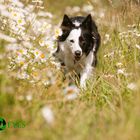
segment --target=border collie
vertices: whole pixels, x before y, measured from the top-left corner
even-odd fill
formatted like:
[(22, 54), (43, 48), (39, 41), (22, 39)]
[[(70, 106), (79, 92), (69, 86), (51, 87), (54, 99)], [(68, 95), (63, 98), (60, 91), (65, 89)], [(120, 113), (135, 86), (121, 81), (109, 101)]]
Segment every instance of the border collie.
[(100, 35), (98, 32), (97, 26), (96, 25), (90, 14), (86, 17), (79, 16), (70, 18), (66, 15), (64, 15), (63, 20), (61, 26), (62, 31), (62, 35), (58, 37), (57, 44), (57, 49), (54, 55), (61, 63), (62, 64), (60, 65), (65, 67), (65, 71), (68, 72), (72, 71), (78, 75), (80, 79), (80, 85), (81, 87), (85, 87), (86, 85), (86, 80), (91, 76), (93, 68), (96, 66), (97, 60), (97, 52), (99, 48), (100, 44)]

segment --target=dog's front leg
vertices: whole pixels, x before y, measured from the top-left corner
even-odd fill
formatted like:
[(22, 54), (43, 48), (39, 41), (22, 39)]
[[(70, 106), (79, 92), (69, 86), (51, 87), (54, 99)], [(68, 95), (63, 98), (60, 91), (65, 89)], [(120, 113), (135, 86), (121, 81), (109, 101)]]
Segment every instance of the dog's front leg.
[(80, 82), (80, 86), (81, 88), (85, 88), (86, 86), (86, 81), (88, 77), (86, 72), (85, 72), (81, 74)]
[(87, 66), (85, 69), (84, 68), (80, 74), (80, 84), (81, 88), (86, 88), (86, 81), (91, 75), (92, 70), (93, 70), (92, 66)]

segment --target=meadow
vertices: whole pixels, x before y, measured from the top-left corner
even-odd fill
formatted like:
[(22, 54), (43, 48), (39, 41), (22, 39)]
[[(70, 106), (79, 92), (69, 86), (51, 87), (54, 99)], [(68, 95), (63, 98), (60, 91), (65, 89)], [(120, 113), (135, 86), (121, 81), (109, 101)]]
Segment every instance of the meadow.
[[(54, 1), (50, 0), (1, 0), (0, 3), (0, 86), (0, 118), (4, 118), (7, 122), (11, 122), (11, 125), (7, 126), (5, 130), (0, 131), (0, 140), (75, 140), (140, 140), (140, 13), (140, 0), (126, 0), (122, 1), (108, 0), (68, 0), (58, 0)], [(84, 90), (75, 85), (69, 85), (69, 79), (63, 80), (63, 75), (59, 63), (53, 58), (52, 54), (56, 48), (56, 40), (58, 35), (61, 34), (60, 26), (64, 13), (70, 16), (81, 15), (85, 16), (90, 13), (98, 26), (98, 29), (101, 35), (101, 44), (98, 55), (98, 63), (93, 76), (87, 83), (87, 88)], [(19, 124), (24, 121), (25, 125)]]

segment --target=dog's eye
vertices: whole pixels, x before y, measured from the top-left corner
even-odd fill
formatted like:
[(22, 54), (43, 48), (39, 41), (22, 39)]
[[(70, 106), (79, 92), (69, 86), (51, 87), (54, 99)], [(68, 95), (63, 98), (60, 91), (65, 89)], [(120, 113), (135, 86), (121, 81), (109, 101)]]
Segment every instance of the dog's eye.
[(81, 36), (79, 39), (80, 44), (84, 46), (86, 45), (86, 43), (85, 39)]
[(74, 43), (74, 40), (70, 40), (71, 43)]

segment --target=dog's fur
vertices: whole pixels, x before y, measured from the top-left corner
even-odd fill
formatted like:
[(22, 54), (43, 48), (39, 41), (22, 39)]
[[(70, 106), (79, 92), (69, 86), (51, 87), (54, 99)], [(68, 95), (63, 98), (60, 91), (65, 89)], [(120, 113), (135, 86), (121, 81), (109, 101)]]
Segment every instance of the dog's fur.
[(61, 65), (65, 66), (66, 70), (66, 72), (73, 71), (79, 76), (80, 80), (80, 84), (83, 88), (85, 85), (86, 81), (90, 76), (94, 67), (96, 66), (97, 60), (97, 52), (99, 48), (100, 44), (100, 35), (98, 32), (98, 31), (97, 27), (95, 23), (92, 19), (91, 15), (86, 16), (88, 17), (83, 17), (79, 16), (70, 18), (66, 15), (65, 14), (61, 25), (62, 33), (62, 35), (58, 37), (58, 44), (56, 52), (54, 54), (55, 57), (58, 58), (61, 63)]

